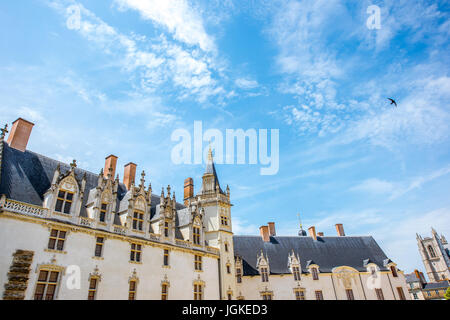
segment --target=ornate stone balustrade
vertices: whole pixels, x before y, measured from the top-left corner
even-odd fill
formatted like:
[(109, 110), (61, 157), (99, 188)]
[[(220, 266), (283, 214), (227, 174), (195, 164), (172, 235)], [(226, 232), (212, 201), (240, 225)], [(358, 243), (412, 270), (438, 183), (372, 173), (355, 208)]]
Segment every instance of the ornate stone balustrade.
[(48, 217), (48, 209), (38, 206), (21, 202), (9, 199), (4, 199), (3, 198), (4, 202), (2, 206), (4, 210), (21, 214), (25, 214), (26, 215), (39, 217), (43, 218)]
[(175, 243), (178, 247), (179, 246), (187, 248), (191, 248), (192, 246), (190, 242), (179, 239), (175, 239)]
[(123, 235), (126, 235), (127, 233), (127, 228), (122, 226), (114, 225), (113, 231), (116, 233)]
[(212, 247), (206, 246), (205, 249), (206, 247), (206, 251), (210, 253), (219, 255), (220, 252), (219, 249)]
[(80, 215), (79, 220), (79, 224), (82, 226), (93, 227), (93, 220), (86, 217), (81, 217)]

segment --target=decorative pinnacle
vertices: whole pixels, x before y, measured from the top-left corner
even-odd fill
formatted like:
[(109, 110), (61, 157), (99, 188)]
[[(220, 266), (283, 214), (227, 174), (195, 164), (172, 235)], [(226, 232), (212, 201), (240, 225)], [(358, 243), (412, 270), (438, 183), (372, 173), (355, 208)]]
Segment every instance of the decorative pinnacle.
[(6, 123), (5, 126), (2, 130), (1, 128), (1, 132), (0, 137), (3, 141), (5, 134), (9, 132), (7, 129), (8, 125)]
[(75, 158), (72, 163), (70, 165), (72, 169), (76, 168), (77, 166)]
[(141, 174), (141, 179), (140, 182), (141, 180), (141, 185), (144, 186), (145, 180), (145, 171), (143, 170)]
[(208, 160), (211, 161), (213, 160), (213, 155), (211, 147), (211, 142), (209, 145), (208, 158)]
[(300, 217), (300, 213), (297, 214), (299, 222), (300, 230), (303, 230), (301, 221)]
[(167, 188), (168, 195), (170, 198), (170, 194), (171, 188), (169, 184)]

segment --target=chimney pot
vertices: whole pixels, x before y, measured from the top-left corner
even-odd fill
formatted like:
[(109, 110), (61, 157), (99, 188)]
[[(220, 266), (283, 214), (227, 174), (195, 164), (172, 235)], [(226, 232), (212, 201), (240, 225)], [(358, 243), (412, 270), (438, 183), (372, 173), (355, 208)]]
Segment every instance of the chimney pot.
[(187, 178), (184, 182), (184, 202), (186, 206), (188, 203), (188, 199), (193, 198), (194, 194), (194, 186), (193, 179), (191, 178)]
[(338, 236), (345, 236), (344, 227), (343, 229), (343, 224), (337, 224), (335, 225)]
[(271, 236), (276, 236), (275, 223), (276, 222), (268, 222), (269, 234)]
[(270, 240), (269, 231), (269, 227), (267, 226), (261, 226), (260, 229), (260, 233), (262, 238), (264, 242), (269, 242)]
[(127, 190), (130, 190), (132, 183), (133, 185), (135, 181), (136, 169), (137, 165), (131, 162), (124, 166), (124, 178), (123, 182), (127, 188)]
[(310, 236), (314, 239), (312, 240), (317, 240), (317, 238), (316, 231), (314, 226), (312, 226), (309, 228), (308, 229)]
[(117, 162), (118, 157), (114, 155), (109, 155), (109, 156), (105, 158), (105, 164), (103, 172), (104, 172), (104, 177), (107, 178), (109, 173), (109, 169), (112, 168), (111, 174), (111, 178), (114, 179), (115, 177), (116, 168)]
[(13, 122), (12, 128), (7, 141), (8, 145), (13, 148), (25, 152), (27, 145), (34, 124), (22, 118), (18, 118), (17, 120)]

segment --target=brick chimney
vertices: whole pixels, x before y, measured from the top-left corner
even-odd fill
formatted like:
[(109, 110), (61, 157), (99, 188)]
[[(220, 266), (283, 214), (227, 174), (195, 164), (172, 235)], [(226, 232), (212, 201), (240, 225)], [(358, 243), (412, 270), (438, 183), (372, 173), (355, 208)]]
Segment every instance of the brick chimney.
[(271, 236), (276, 236), (275, 223), (276, 222), (268, 222), (269, 234)]
[(19, 118), (13, 122), (12, 128), (7, 141), (8, 145), (13, 148), (21, 151), (25, 152), (30, 135), (34, 124), (28, 121), (21, 118)]
[(188, 203), (188, 199), (193, 198), (194, 194), (194, 186), (193, 179), (191, 178), (187, 178), (184, 182), (184, 202), (186, 206)]
[(270, 240), (269, 231), (269, 227), (267, 226), (261, 226), (260, 229), (260, 234), (264, 242), (269, 242)]
[(343, 224), (337, 224), (335, 225), (338, 236), (345, 236), (344, 227), (343, 229)]
[(323, 232), (319, 232), (318, 231), (317, 236), (323, 237), (324, 235), (324, 233)]
[(312, 226), (309, 228), (308, 229), (310, 236), (314, 239), (312, 240), (317, 240), (316, 231), (314, 226)]
[(131, 162), (124, 166), (124, 175), (123, 182), (127, 188), (127, 190), (130, 190), (131, 186), (135, 181), (135, 179), (136, 169), (137, 165)]
[(111, 175), (111, 176), (114, 180), (115, 177), (116, 167), (118, 157), (114, 155), (109, 155), (109, 156), (105, 158), (104, 175), (105, 178), (107, 178), (109, 173), (109, 168), (112, 168)]

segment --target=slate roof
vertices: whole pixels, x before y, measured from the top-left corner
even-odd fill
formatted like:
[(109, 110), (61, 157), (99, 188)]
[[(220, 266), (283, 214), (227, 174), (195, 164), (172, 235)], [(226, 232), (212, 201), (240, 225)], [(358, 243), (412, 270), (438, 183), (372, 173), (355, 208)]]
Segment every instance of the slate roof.
[(378, 266), (381, 270), (386, 271), (383, 261), (387, 259), (386, 255), (371, 236), (318, 237), (316, 241), (310, 237), (294, 236), (280, 236), (270, 237), (270, 242), (264, 242), (260, 236), (235, 236), (233, 238), (235, 255), (240, 256), (243, 261), (243, 268), (244, 275), (259, 275), (256, 267), (257, 257), (261, 251), (268, 256), (270, 271), (271, 274), (284, 274), (291, 273), (288, 268), (288, 256), (293, 250), (296, 255), (299, 254), (302, 272), (308, 272), (307, 267), (308, 261), (312, 261), (319, 266), (320, 272), (331, 272), (333, 268), (340, 266), (349, 266), (354, 268), (359, 271), (366, 271), (364, 264), (364, 260), (369, 259)]
[(420, 281), (417, 277), (415, 273), (411, 273), (409, 274), (405, 274), (406, 281), (407, 283), (418, 282)]
[[(70, 170), (70, 165), (61, 162), (28, 150), (22, 152), (13, 148), (9, 147), (7, 143), (3, 143), (2, 165), (1, 170), (0, 195), (5, 194), (7, 198), (18, 201), (35, 205), (42, 206), (44, 193), (50, 188), (54, 173), (59, 163), (62, 174)], [(85, 205), (88, 201), (89, 196), (89, 191), (97, 186), (98, 178), (99, 175), (79, 168), (75, 168), (75, 176), (80, 185), (84, 175), (86, 175), (86, 183), (85, 194), (80, 215), (87, 216)], [(117, 207), (120, 202), (127, 193), (127, 189), (123, 183), (120, 183), (118, 189), (118, 197), (116, 204)], [(152, 194), (152, 200), (151, 215), (153, 216), (156, 211), (156, 207), (160, 202), (160, 197), (156, 195)], [(181, 209), (185, 207), (183, 204), (176, 203), (176, 208)], [(118, 223), (117, 216), (114, 222)]]
[(434, 283), (426, 283), (424, 287), (424, 290), (440, 289), (444, 289), (450, 287), (450, 282), (447, 280), (443, 281)]

